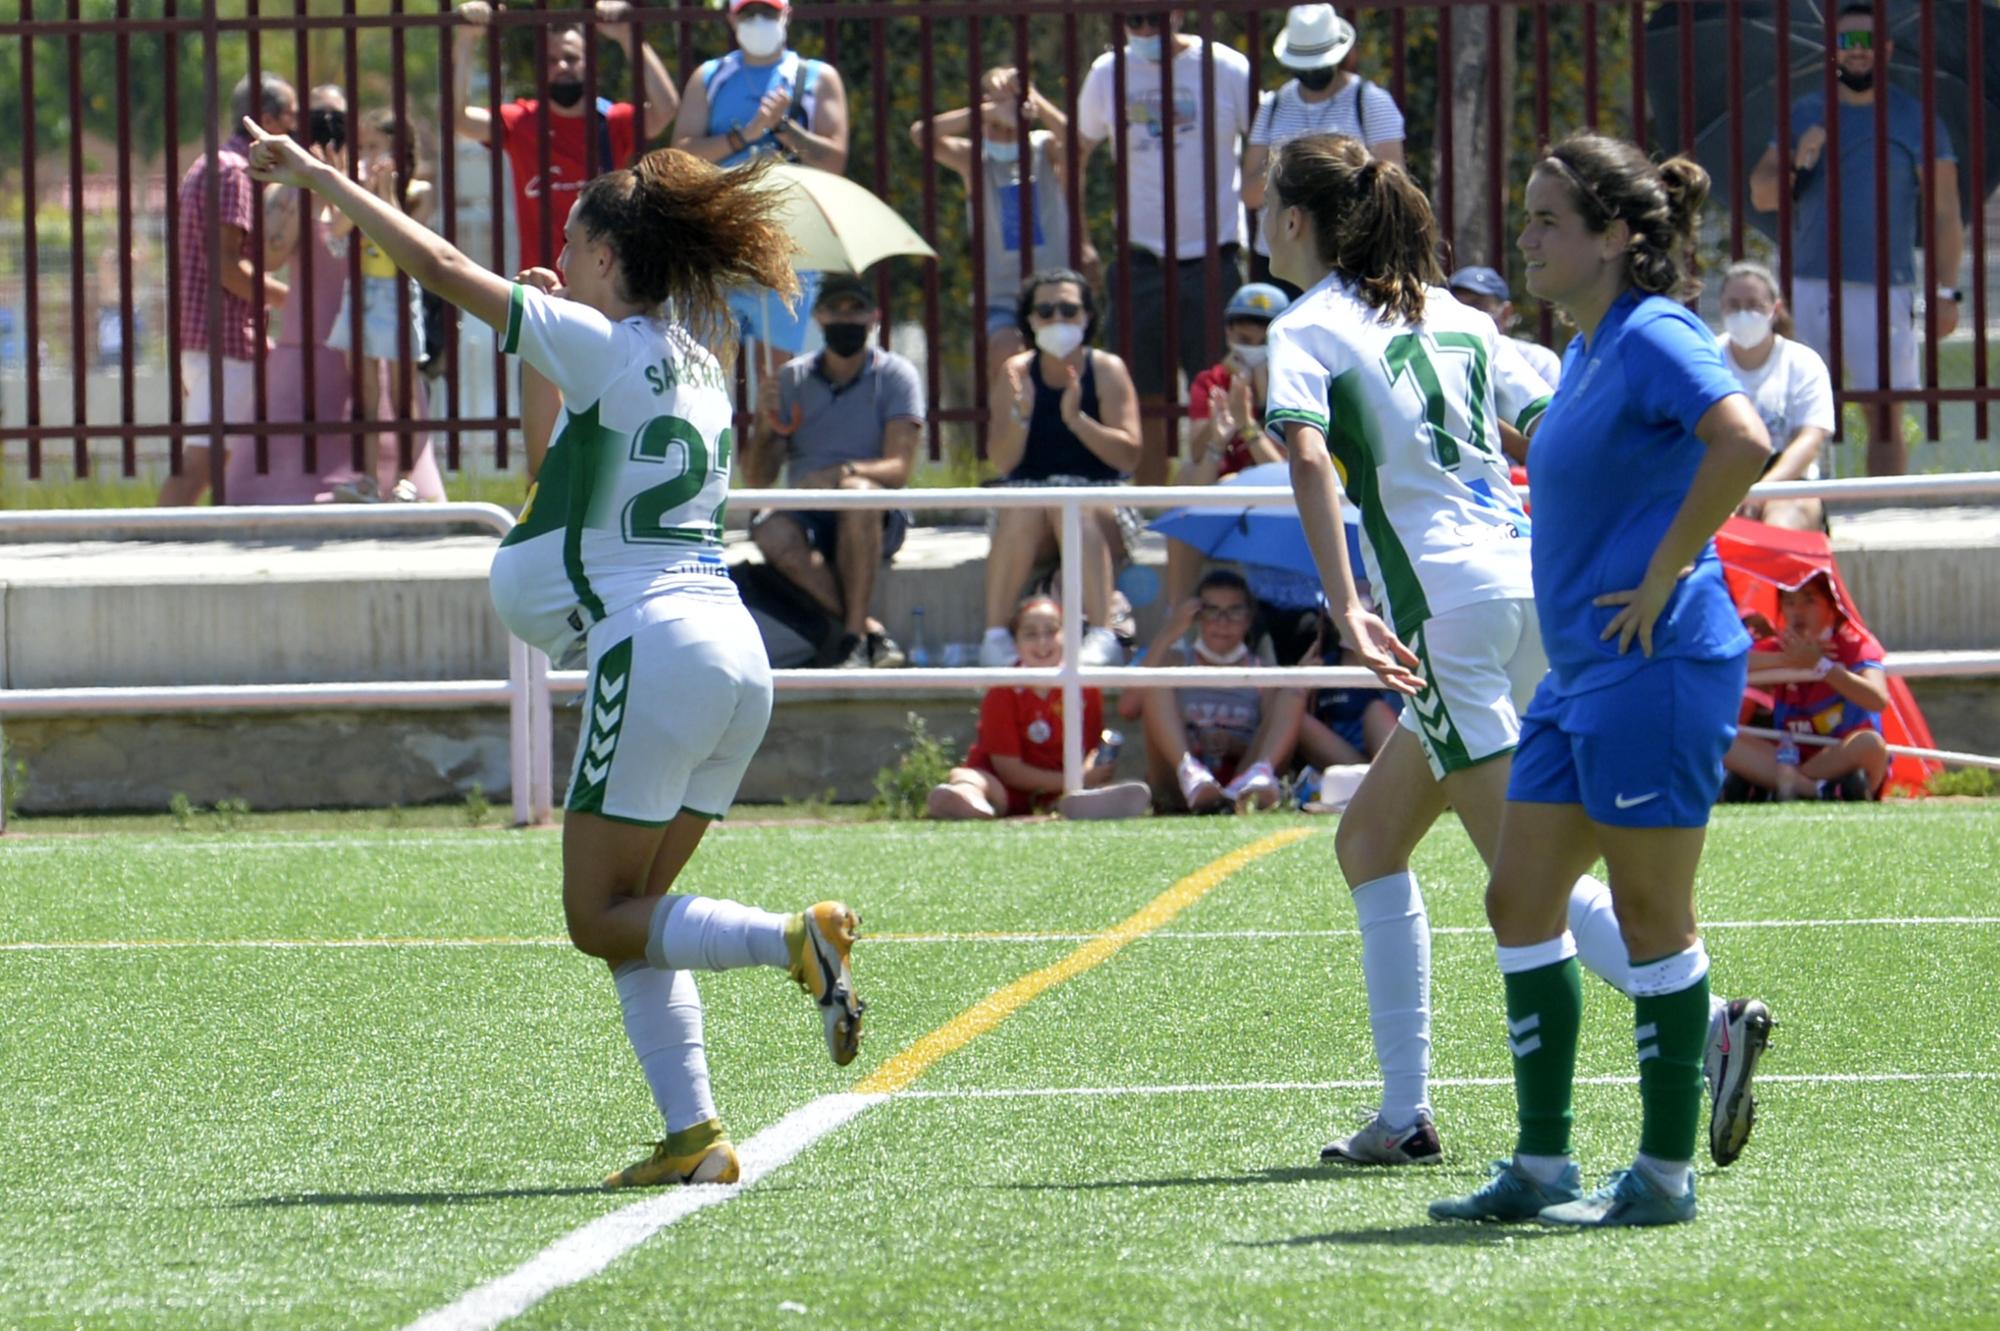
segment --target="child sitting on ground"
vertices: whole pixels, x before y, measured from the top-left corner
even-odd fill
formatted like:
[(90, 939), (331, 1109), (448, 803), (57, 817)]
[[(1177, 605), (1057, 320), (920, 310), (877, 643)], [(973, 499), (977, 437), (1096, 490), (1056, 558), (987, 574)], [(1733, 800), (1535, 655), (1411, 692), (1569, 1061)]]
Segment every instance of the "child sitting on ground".
[[(942, 820), (989, 819), (1056, 810), (1069, 819), (1131, 818), (1144, 813), (1151, 801), (1143, 782), (1114, 783), (1115, 768), (1096, 741), (1102, 732), (1103, 709), (1100, 689), (1083, 689), (1086, 752), (1083, 790), (1065, 792), (1062, 765), (1063, 698), (1060, 688), (1001, 686), (988, 690), (982, 702), (976, 739), (963, 765), (953, 768), (945, 782), (932, 789), (927, 802), (929, 817)], [(1022, 666), (1051, 669), (1063, 662), (1062, 613), (1059, 604), (1048, 596), (1031, 596), (1018, 604), (1010, 626)]]
[(1748, 661), (1753, 680), (1763, 670), (1813, 671), (1813, 681), (1781, 684), (1773, 689), (1773, 723), (1778, 730), (1838, 740), (1834, 745), (1806, 745), (1739, 735), (1725, 756), (1724, 801), (1738, 801), (1766, 796), (1779, 800), (1810, 799), (1868, 800), (1876, 797), (1891, 760), (1881, 729), (1880, 712), (1889, 705), (1880, 642), (1845, 618), (1828, 579), (1822, 573), (1778, 597), (1784, 628), (1755, 643)]

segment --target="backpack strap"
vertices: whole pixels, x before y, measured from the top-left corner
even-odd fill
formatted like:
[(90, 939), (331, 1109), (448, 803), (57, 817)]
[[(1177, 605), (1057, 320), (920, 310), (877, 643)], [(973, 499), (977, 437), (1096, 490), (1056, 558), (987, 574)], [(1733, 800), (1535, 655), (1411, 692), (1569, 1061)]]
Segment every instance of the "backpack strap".
[(1357, 75), (1356, 102), (1356, 121), (1359, 139), (1365, 147), (1369, 141), (1366, 130), (1366, 95), (1372, 86), (1365, 76)]

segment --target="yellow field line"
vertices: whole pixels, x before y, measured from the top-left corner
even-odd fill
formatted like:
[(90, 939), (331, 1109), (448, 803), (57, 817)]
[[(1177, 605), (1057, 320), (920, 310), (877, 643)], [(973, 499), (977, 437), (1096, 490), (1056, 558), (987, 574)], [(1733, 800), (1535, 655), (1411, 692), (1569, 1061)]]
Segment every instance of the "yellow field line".
[(895, 1093), (909, 1086), (935, 1063), (995, 1027), (1038, 995), (1103, 963), (1133, 941), (1163, 927), (1237, 871), (1255, 861), (1314, 834), (1311, 828), (1290, 828), (1236, 849), (1180, 880), (1128, 918), (1116, 924), (1056, 962), (1011, 983), (983, 999), (888, 1060), (853, 1088), (855, 1094)]

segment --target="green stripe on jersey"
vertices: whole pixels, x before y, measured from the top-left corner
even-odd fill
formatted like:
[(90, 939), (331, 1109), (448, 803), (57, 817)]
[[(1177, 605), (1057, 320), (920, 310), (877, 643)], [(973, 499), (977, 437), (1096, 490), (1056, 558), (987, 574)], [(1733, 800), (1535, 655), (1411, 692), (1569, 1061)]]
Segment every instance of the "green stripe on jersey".
[(525, 288), (518, 283), (511, 287), (506, 325), (503, 334), (501, 349), (505, 354), (518, 354), (525, 306)]
[(569, 469), (570, 479), (563, 550), (564, 570), (584, 609), (596, 620), (604, 619), (606, 610), (590, 583), (583, 560), (581, 541), (584, 530), (589, 524), (594, 494), (604, 460), (613, 446), (622, 448), (623, 441), (598, 425), (598, 405), (594, 403), (582, 413), (569, 412), (558, 442), (570, 450)]
[(1552, 401), (1552, 396), (1546, 395), (1532, 401), (1523, 409), (1515, 423), (1515, 428), (1525, 435), (1536, 421), (1545, 413)]
[(1368, 371), (1358, 367), (1332, 379), (1328, 389), (1329, 419), (1334, 423), (1328, 435), (1328, 448), (1345, 473), (1345, 489), (1360, 511), (1364, 531), (1385, 585), (1373, 589), (1378, 599), (1386, 602), (1396, 632), (1406, 639), (1431, 617), (1428, 602), (1409, 555), (1395, 533), (1383, 505), (1378, 476), (1378, 461), (1383, 451), (1379, 441), (1371, 437), (1375, 422), (1357, 376)]

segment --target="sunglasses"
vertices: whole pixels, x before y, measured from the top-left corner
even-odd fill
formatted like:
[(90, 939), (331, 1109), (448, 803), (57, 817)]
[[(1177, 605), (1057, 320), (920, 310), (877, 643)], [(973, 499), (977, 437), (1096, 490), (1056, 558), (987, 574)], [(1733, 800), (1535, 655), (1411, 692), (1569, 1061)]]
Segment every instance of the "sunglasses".
[(1059, 317), (1066, 320), (1073, 319), (1084, 313), (1082, 305), (1074, 302), (1059, 302), (1055, 303), (1039, 303), (1033, 306), (1035, 316), (1044, 319), (1054, 319)]
[(1202, 603), (1199, 614), (1205, 619), (1227, 622), (1246, 621), (1250, 616), (1250, 607), (1246, 604), (1238, 604), (1227, 606), (1220, 606), (1209, 603)]
[(1122, 21), (1126, 28), (1135, 30), (1165, 27), (1165, 18), (1157, 13), (1123, 14)]
[(1872, 50), (1874, 45), (1874, 36), (1871, 30), (1851, 30), (1838, 33), (1837, 38), (1838, 49), (1842, 51), (1855, 50)]

